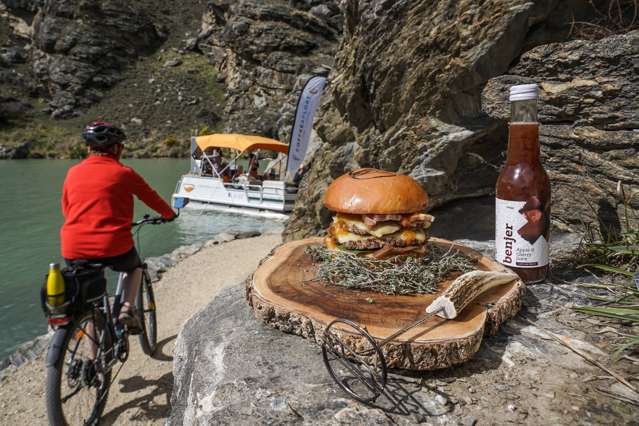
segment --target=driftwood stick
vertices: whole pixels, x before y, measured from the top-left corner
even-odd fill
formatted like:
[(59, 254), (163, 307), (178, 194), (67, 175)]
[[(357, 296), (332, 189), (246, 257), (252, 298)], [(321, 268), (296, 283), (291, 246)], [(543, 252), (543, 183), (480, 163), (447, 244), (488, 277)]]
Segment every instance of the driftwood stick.
[(535, 324), (526, 318), (522, 318), (523, 321), (541, 330), (548, 336), (589, 362), (607, 373), (621, 383), (636, 393), (639, 393), (639, 391), (621, 375), (605, 366), (596, 360), (570, 344), (567, 336), (558, 335), (544, 328), (537, 324)]

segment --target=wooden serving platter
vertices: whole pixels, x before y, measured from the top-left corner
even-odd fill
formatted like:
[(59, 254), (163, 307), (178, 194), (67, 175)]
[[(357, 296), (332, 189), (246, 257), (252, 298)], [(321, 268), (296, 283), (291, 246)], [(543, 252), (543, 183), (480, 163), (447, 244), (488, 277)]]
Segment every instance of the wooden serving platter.
[[(452, 280), (443, 281), (435, 294), (412, 296), (396, 296), (366, 291), (351, 290), (340, 286), (329, 286), (315, 280), (317, 267), (305, 252), (305, 247), (323, 244), (323, 238), (311, 238), (286, 243), (276, 248), (270, 256), (265, 259), (247, 282), (246, 297), (257, 319), (284, 332), (296, 334), (314, 340), (321, 345), (322, 334), (330, 322), (337, 318), (349, 319), (361, 325), (376, 339), (381, 340), (422, 316), (426, 307), (449, 285)], [(520, 309), (525, 288), (521, 280), (495, 288), (481, 295), (454, 320), (445, 320), (437, 316), (381, 347), (389, 367), (414, 370), (427, 370), (444, 368), (467, 361), (477, 352), (484, 334), (495, 334), (502, 323), (516, 314)], [(432, 243), (448, 248), (452, 246), (477, 261), (477, 269), (510, 272), (507, 268), (471, 249), (442, 239), (430, 238)], [(358, 338), (359, 334), (344, 337)]]

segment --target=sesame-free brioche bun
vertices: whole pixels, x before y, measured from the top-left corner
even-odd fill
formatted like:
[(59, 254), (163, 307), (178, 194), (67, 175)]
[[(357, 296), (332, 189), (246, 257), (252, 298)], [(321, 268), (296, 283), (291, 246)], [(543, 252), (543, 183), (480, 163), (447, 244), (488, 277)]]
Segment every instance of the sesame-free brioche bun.
[(330, 184), (324, 195), (324, 204), (329, 210), (340, 213), (355, 214), (410, 214), (424, 211), (428, 205), (428, 195), (420, 185), (415, 180), (408, 176), (370, 168), (366, 168), (353, 171), (338, 178)]

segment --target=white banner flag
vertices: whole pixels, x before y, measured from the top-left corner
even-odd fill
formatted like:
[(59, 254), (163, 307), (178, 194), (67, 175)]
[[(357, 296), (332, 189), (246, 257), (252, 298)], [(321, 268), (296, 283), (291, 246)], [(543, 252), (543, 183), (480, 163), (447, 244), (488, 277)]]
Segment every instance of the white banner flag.
[(309, 143), (315, 113), (320, 101), (322, 93), (326, 85), (327, 79), (321, 76), (316, 76), (311, 78), (306, 82), (298, 101), (289, 147), (286, 172), (288, 179), (292, 179), (304, 159)]
[(191, 160), (190, 163), (190, 172), (195, 174), (199, 172), (199, 160), (196, 159), (196, 149), (197, 151), (196, 137), (192, 135), (190, 145)]

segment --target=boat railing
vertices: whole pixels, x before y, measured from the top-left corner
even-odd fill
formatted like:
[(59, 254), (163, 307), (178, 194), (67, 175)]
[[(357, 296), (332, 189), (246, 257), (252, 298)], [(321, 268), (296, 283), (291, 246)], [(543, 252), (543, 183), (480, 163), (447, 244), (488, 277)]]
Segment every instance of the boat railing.
[(283, 182), (280, 184), (273, 184), (277, 181), (267, 181), (260, 184), (251, 184), (235, 182), (231, 182), (223, 183), (223, 185), (226, 190), (243, 190), (249, 198), (259, 198), (261, 202), (265, 198), (273, 198), (284, 199), (287, 194), (295, 194), (297, 191), (297, 187), (288, 185)]

